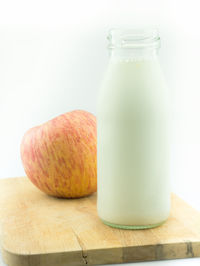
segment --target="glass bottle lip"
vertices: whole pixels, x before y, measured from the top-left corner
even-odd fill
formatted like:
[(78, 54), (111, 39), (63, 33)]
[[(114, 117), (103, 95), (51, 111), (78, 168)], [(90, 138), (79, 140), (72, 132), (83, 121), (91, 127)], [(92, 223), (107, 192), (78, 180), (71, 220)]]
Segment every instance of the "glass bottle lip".
[(154, 28), (136, 29), (129, 29), (113, 28), (109, 30), (107, 38), (109, 42), (108, 47), (108, 49), (138, 49), (155, 48), (155, 49), (160, 47), (160, 39), (158, 29)]

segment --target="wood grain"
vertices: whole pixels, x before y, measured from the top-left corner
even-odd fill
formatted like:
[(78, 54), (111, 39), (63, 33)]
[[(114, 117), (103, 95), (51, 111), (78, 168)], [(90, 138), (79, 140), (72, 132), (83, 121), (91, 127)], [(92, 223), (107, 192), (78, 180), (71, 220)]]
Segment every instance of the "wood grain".
[(0, 234), (3, 258), (6, 263), (11, 266), (37, 266), (92, 265), (127, 262), (170, 259), (192, 257), (200, 256), (200, 213), (195, 210), (175, 195), (172, 195), (172, 206), (170, 218), (164, 225), (153, 229), (141, 230), (122, 230), (109, 227), (103, 224), (97, 216), (96, 207), (96, 194), (80, 199), (59, 199), (48, 196), (41, 192), (31, 184), (27, 178), (9, 178), (0, 181)]

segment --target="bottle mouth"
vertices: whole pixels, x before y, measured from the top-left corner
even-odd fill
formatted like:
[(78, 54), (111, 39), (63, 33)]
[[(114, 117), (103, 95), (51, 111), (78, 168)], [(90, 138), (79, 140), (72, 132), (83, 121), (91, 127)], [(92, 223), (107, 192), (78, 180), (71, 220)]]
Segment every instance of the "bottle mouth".
[(157, 29), (117, 29), (113, 28), (115, 29), (110, 29), (107, 38), (109, 42), (108, 47), (110, 49), (135, 49), (154, 48), (159, 48), (160, 46), (160, 39), (159, 34)]

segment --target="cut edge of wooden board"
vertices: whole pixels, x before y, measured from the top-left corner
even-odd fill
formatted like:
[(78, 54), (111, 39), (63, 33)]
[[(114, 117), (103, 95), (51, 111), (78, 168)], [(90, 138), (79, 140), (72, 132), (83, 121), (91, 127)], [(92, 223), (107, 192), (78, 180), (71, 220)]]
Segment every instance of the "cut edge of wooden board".
[(182, 243), (177, 242), (173, 243), (169, 243), (164, 245), (160, 244), (154, 245), (142, 245), (143, 249), (139, 246), (120, 247), (103, 249), (94, 249), (85, 251), (61, 252), (54, 253), (34, 254), (26, 255), (28, 254), (16, 254), (6, 250), (2, 246), (2, 253), (4, 262), (11, 266), (25, 266), (46, 265), (47, 261), (49, 266), (56, 266), (59, 260), (59, 265), (65, 266), (67, 262), (68, 263), (75, 266), (84, 265), (114, 264), (118, 263), (139, 262), (144, 261), (165, 260), (185, 258), (189, 258), (200, 257), (200, 241), (186, 241)]

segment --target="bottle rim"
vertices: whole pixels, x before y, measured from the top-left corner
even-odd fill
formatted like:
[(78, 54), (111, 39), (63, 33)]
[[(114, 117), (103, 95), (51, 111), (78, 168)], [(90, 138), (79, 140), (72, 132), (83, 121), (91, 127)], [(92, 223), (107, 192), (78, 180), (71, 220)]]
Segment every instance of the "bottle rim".
[(109, 42), (108, 47), (108, 49), (135, 49), (154, 48), (159, 48), (160, 46), (160, 38), (159, 34), (158, 29), (154, 28), (144, 29), (127, 29), (113, 28), (109, 30), (107, 38)]

